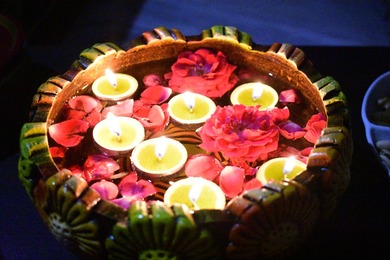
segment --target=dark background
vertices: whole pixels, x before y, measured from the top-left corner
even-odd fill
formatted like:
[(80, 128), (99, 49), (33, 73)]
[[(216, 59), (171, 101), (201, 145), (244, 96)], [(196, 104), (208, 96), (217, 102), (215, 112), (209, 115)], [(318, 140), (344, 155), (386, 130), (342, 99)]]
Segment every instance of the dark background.
[(9, 37), (8, 31), (3, 29), (4, 19), (0, 19), (0, 142), (0, 254), (6, 259), (74, 259), (72, 255), (56, 242), (42, 222), (17, 177), (18, 140), (21, 126), (27, 119), (32, 98), (39, 85), (51, 77), (65, 72), (81, 51), (95, 43), (111, 41), (123, 46), (143, 32), (162, 25), (168, 28), (178, 28), (186, 35), (194, 35), (217, 24), (236, 26), (240, 30), (251, 34), (255, 42), (266, 45), (276, 42), (286, 42), (300, 47), (323, 75), (330, 75), (340, 83), (348, 99), (352, 118), (354, 145), (355, 149), (351, 168), (352, 178), (350, 186), (331, 218), (317, 226), (295, 257), (323, 259), (334, 258), (385, 259), (390, 253), (389, 177), (373, 155), (365, 139), (364, 127), (360, 117), (361, 105), (365, 91), (376, 78), (390, 69), (390, 14), (388, 1), (199, 1), (93, 1), (5, 0), (0, 3), (0, 14), (12, 19), (19, 27), (12, 30), (13, 39)]

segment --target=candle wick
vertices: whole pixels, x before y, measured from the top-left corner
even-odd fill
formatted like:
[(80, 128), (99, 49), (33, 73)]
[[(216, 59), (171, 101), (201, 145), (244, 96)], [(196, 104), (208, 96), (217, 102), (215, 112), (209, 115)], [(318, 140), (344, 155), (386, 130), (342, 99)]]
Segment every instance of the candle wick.
[(193, 106), (189, 106), (189, 112), (192, 113), (193, 113)]
[(115, 136), (116, 135), (118, 143), (119, 142), (123, 141), (122, 140), (121, 137), (121, 133), (117, 131), (114, 131)]
[(197, 200), (198, 200), (202, 190), (202, 186), (198, 184), (195, 183), (191, 188), (189, 193), (188, 196), (190, 200), (193, 205), (195, 210), (198, 210), (199, 208), (198, 203), (197, 205)]

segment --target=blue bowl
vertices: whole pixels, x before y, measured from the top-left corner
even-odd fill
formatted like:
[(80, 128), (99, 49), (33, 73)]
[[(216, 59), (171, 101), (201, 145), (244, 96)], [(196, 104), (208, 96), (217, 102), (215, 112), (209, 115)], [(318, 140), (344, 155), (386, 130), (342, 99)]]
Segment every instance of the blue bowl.
[(373, 120), (373, 116), (375, 112), (380, 111), (378, 103), (378, 99), (384, 97), (390, 97), (390, 70), (380, 76), (371, 84), (364, 97), (362, 107), (361, 114), (363, 122), (365, 127), (366, 137), (368, 142), (372, 148), (374, 152), (380, 161), (387, 171), (390, 177), (390, 165), (382, 160), (379, 149), (376, 147), (376, 143), (381, 140), (390, 140), (390, 126), (382, 125), (377, 123)]

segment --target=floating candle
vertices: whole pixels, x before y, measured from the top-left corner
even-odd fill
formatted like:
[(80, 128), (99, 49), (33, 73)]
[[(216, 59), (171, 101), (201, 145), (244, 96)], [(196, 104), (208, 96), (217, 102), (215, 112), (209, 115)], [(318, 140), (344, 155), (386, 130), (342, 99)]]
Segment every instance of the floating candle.
[(285, 179), (291, 179), (303, 171), (306, 170), (306, 166), (303, 162), (298, 160), (293, 157), (281, 157), (279, 158), (275, 158), (268, 161), (261, 165), (259, 169), (256, 174), (256, 178), (262, 183), (264, 184), (269, 181), (272, 180), (277, 182), (281, 181)]
[(162, 137), (157, 138), (153, 138), (142, 142), (134, 148), (131, 157), (131, 161), (134, 169), (141, 178), (152, 180), (166, 180), (172, 178), (180, 173), (181, 169), (183, 168), (188, 156), (186, 148), (180, 142), (170, 138)]
[(94, 94), (97, 98), (101, 100), (114, 101), (122, 100), (127, 98), (131, 98), (134, 94), (138, 87), (138, 83), (136, 79), (130, 75), (118, 73), (113, 73), (107, 69), (105, 75), (101, 77), (94, 81), (92, 85), (92, 90)]
[(218, 185), (211, 181), (198, 177), (191, 177), (174, 182), (169, 188), (168, 188), (164, 195), (164, 202), (169, 205), (176, 203), (186, 204), (190, 209), (194, 210), (205, 209), (224, 209), (226, 202), (225, 195), (222, 190)]
[(200, 94), (188, 92), (174, 96), (169, 102), (168, 110), (173, 124), (186, 129), (194, 130), (202, 126), (207, 119), (209, 119), (216, 109), (215, 103), (209, 98)]
[(141, 123), (135, 119), (128, 117), (117, 117), (112, 115), (108, 115), (108, 117), (100, 122), (94, 127), (93, 132), (93, 138), (99, 149), (105, 154), (109, 156), (124, 156), (128, 154), (135, 146), (143, 140), (145, 135), (145, 131)]
[(230, 97), (230, 100), (233, 105), (238, 104), (242, 104), (248, 106), (256, 106), (260, 105), (260, 109), (272, 108), (277, 104), (278, 100), (278, 94), (273, 88), (268, 85), (258, 82), (249, 83), (243, 84), (234, 89)]

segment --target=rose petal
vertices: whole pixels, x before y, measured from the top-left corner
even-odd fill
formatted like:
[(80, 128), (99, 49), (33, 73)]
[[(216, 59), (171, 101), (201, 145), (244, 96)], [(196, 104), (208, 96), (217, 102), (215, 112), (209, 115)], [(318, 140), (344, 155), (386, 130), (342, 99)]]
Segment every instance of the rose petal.
[(150, 87), (159, 85), (161, 86), (165, 86), (165, 82), (163, 78), (160, 75), (156, 74), (149, 74), (144, 77), (143, 82), (146, 87)]
[(83, 167), (85, 178), (88, 182), (99, 179), (108, 179), (113, 175), (115, 171), (119, 170), (120, 168), (119, 164), (113, 159), (101, 154), (97, 154), (89, 156), (88, 157), (83, 166)]
[(312, 116), (311, 117), (308, 121), (305, 128), (307, 131), (304, 137), (306, 140), (312, 143), (315, 143), (321, 135), (322, 131), (326, 126), (326, 120), (325, 116), (321, 113), (319, 113)]
[(95, 183), (90, 186), (90, 187), (98, 192), (102, 199), (105, 199), (110, 200), (116, 198), (119, 192), (118, 186), (109, 181), (103, 180), (100, 181)]
[(240, 167), (230, 166), (226, 166), (222, 171), (220, 177), (219, 183), (221, 188), (225, 194), (228, 198), (232, 198), (236, 196), (242, 192), (243, 190), (244, 181), (245, 173), (244, 169), (238, 168)]
[(279, 130), (282, 136), (286, 137), (284, 138), (295, 140), (302, 137), (306, 134), (306, 131), (303, 129), (297, 124), (289, 120), (287, 120), (280, 123), (279, 124)]
[(104, 108), (101, 114), (102, 114), (102, 118), (106, 118), (108, 113), (111, 113), (117, 116), (124, 116), (131, 117), (133, 114), (134, 99), (130, 99), (125, 101), (119, 102), (115, 105)]
[(102, 106), (101, 102), (97, 99), (90, 96), (84, 95), (79, 95), (69, 99), (68, 104), (70, 108), (75, 110), (84, 111), (85, 113), (89, 113), (93, 110), (101, 110)]
[(140, 99), (143, 103), (148, 104), (159, 104), (165, 101), (169, 98), (172, 93), (172, 89), (167, 87), (159, 86), (161, 85), (155, 85), (157, 86), (152, 86), (147, 88), (141, 93), (141, 97)]
[(252, 178), (251, 180), (247, 181), (244, 185), (244, 191), (250, 191), (248, 190), (258, 189), (262, 188), (263, 184), (256, 178)]
[(279, 99), (281, 103), (285, 105), (287, 103), (295, 103), (299, 104), (301, 102), (301, 98), (300, 94), (297, 90), (293, 89), (289, 89), (287, 90), (281, 91), (279, 95)]
[(65, 152), (68, 150), (66, 149), (68, 148), (60, 146), (62, 147), (50, 147), (49, 150), (50, 154), (52, 158), (64, 158), (65, 156)]
[(123, 197), (121, 198), (119, 198), (111, 200), (110, 201), (121, 207), (126, 210), (128, 210), (134, 201), (136, 201), (137, 200), (133, 198)]
[(157, 191), (153, 184), (150, 182), (142, 179), (136, 182), (137, 178), (137, 174), (133, 173), (127, 176), (123, 179), (122, 180), (118, 186), (119, 186), (120, 192), (123, 197), (125, 197), (137, 199), (143, 199), (149, 196), (154, 195)]
[(49, 126), (48, 130), (51, 137), (55, 141), (59, 144), (68, 147), (72, 147), (78, 145), (84, 137), (84, 135), (87, 131), (89, 127), (88, 123), (82, 120), (76, 119), (69, 119), (53, 125)]
[(219, 175), (223, 169), (223, 165), (213, 156), (204, 154), (198, 154), (189, 158), (185, 166), (185, 172), (186, 176), (191, 177), (201, 177), (211, 181), (215, 180)]

